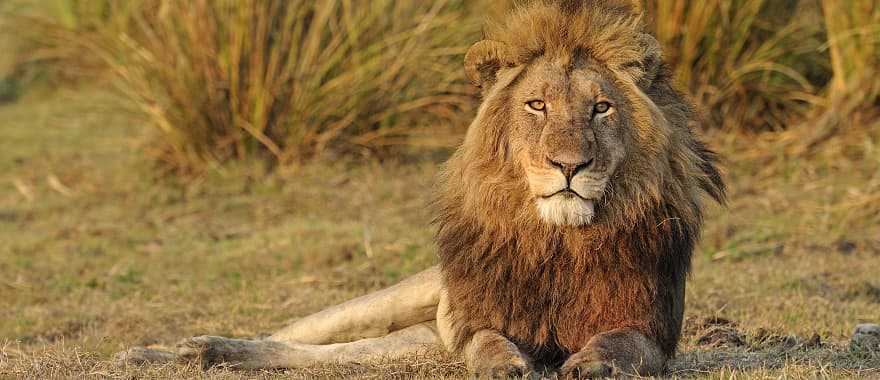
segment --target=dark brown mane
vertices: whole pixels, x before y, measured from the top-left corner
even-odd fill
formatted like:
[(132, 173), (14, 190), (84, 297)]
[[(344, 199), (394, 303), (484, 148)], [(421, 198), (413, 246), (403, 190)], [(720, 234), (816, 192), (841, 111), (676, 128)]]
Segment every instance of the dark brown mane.
[[(445, 287), (449, 293), (453, 323), (458, 327), (459, 349), (465, 337), (482, 328), (499, 330), (538, 360), (552, 365), (580, 348), (597, 332), (628, 326), (656, 339), (667, 354), (673, 353), (678, 341), (683, 310), (684, 282), (690, 267), (690, 256), (701, 229), (702, 197), (707, 194), (721, 201), (724, 195), (723, 183), (715, 165), (716, 157), (694, 135), (688, 126), (696, 120), (693, 108), (670, 84), (668, 71), (661, 67), (648, 87), (628, 90), (628, 97), (644, 116), (659, 111), (668, 125), (657, 126), (649, 116), (632, 122), (642, 137), (637, 148), (613, 178), (594, 224), (584, 227), (558, 227), (542, 223), (535, 211), (522, 170), (506, 153), (505, 108), (492, 105), (505, 102), (504, 93), (486, 100), (468, 133), (465, 143), (447, 164), (436, 206), (437, 242)], [(506, 23), (490, 26), (486, 37), (512, 45), (523, 63), (541, 54), (573, 54), (581, 48), (607, 66), (622, 65), (646, 55), (638, 35), (644, 32), (640, 16), (625, 1), (537, 2), (513, 13)], [(651, 104), (641, 101), (637, 91), (642, 91)], [(616, 75), (629, 75), (610, 69)]]

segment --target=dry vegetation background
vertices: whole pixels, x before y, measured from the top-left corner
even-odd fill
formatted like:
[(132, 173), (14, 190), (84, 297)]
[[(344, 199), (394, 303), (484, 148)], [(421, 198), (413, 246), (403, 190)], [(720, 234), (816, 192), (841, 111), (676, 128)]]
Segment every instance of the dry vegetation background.
[[(170, 343), (189, 335), (259, 336), (309, 312), (392, 283), (435, 262), (427, 205), (438, 166), (459, 140), (479, 101), (463, 77), (462, 55), (478, 39), (484, 18), (502, 13), (512, 2), (497, 0), (245, 0), (5, 0), (0, 7), (0, 377), (199, 377), (201, 370), (185, 365), (143, 368), (114, 365), (110, 354), (132, 345)], [(731, 194), (729, 209), (711, 209), (688, 291), (688, 319), (682, 352), (670, 370), (677, 377), (880, 377), (880, 353), (846, 345), (856, 323), (880, 321), (880, 4), (874, 0), (645, 0), (650, 23), (679, 82), (705, 111), (704, 136), (723, 156)], [(404, 364), (249, 373), (217, 369), (207, 375), (224, 378), (340, 376), (405, 377), (462, 376), (459, 363), (420, 358)]]

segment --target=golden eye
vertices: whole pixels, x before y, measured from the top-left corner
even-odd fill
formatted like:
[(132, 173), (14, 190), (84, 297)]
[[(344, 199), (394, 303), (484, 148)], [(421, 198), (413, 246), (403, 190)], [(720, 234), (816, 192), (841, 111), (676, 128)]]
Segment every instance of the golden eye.
[(528, 107), (535, 111), (543, 111), (546, 109), (546, 105), (544, 101), (538, 100), (534, 100), (526, 103)]
[(594, 105), (594, 112), (597, 114), (601, 114), (605, 113), (609, 111), (611, 107), (610, 103), (606, 102), (599, 102)]

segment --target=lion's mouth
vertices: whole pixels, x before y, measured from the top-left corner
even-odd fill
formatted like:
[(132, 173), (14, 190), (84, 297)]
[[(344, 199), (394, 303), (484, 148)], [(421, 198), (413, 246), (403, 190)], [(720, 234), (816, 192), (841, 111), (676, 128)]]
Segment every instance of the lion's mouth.
[(566, 189), (555, 193), (546, 197), (541, 197), (536, 200), (536, 206), (539, 216), (546, 222), (550, 224), (562, 226), (584, 226), (592, 223), (596, 210), (595, 211), (596, 202), (585, 198), (581, 196), (573, 190)]
[(541, 196), (541, 198), (546, 199), (552, 198), (557, 196), (561, 196), (567, 198), (579, 198), (586, 201), (591, 200), (582, 196), (578, 193), (570, 188), (566, 188), (555, 192), (548, 195)]

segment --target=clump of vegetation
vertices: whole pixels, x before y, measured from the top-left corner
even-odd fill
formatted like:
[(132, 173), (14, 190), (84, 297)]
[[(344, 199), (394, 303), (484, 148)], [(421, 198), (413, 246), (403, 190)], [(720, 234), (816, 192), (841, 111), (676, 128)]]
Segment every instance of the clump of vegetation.
[(821, 4), (824, 17), (827, 39), (822, 48), (828, 52), (830, 65), (834, 75), (822, 94), (823, 103), (797, 129), (805, 132), (794, 146), (795, 153), (808, 152), (838, 133), (843, 124), (857, 126), (863, 138), (872, 132), (868, 125), (880, 116), (877, 110), (880, 105), (880, 46), (880, 4), (873, 0), (854, 0), (846, 2), (823, 0)]
[(346, 150), (354, 146), (376, 148), (401, 142), (420, 125), (451, 123), (470, 102), (459, 80), (458, 63), (462, 49), (454, 48), (465, 40), (469, 29), (454, 27), (459, 16), (446, 1), (417, 2), (375, 1), (368, 3), (305, 0), (301, 1), (189, 2), (154, 1), (136, 10), (134, 33), (96, 42), (123, 89), (142, 108), (162, 134), (153, 145), (155, 156), (178, 168), (255, 155), (269, 155), (280, 164), (294, 163), (321, 153), (331, 146)]
[(814, 102), (817, 89), (822, 87), (829, 77), (824, 55), (820, 51), (820, 13), (806, 1), (725, 0), (692, 1), (682, 0), (647, 0), (647, 10), (656, 36), (663, 46), (667, 60), (673, 65), (677, 79), (686, 87), (711, 118), (711, 125), (733, 130), (782, 130), (792, 119), (803, 115)]
[(345, 151), (360, 148), (376, 149), (402, 143), (443, 144), (441, 132), (438, 140), (416, 139), (426, 125), (438, 128), (461, 125), (461, 118), (472, 104), (472, 94), (461, 74), (460, 62), (468, 41), (476, 38), (480, 23), (464, 18), (462, 1), (437, 0), (420, 2), (381, 0), (366, 3), (354, 1), (195, 1), (142, 0), (122, 3), (106, 3), (100, 12), (108, 20), (106, 28), (81, 28), (58, 22), (51, 38), (97, 56), (112, 73), (111, 81), (147, 116), (156, 133), (146, 146), (149, 153), (172, 168), (187, 171), (204, 167), (207, 163), (258, 156), (283, 164), (294, 164), (323, 153), (330, 147)]

